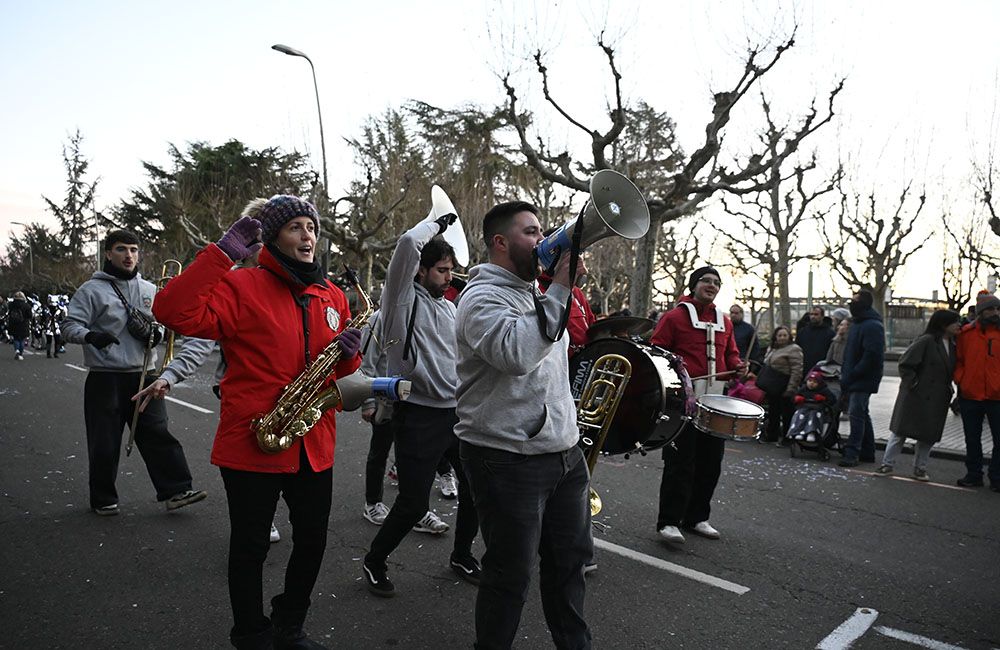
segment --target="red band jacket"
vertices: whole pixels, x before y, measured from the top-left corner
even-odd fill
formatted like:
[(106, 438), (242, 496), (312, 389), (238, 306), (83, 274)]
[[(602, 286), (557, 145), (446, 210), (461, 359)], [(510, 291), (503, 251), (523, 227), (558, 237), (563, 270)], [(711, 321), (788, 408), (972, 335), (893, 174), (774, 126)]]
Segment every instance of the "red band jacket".
[[(299, 470), (302, 443), (313, 471), (323, 471), (333, 465), (336, 434), (334, 410), (327, 411), (313, 429), (284, 452), (269, 455), (259, 449), (250, 421), (272, 410), (284, 387), (304, 371), (308, 359), (313, 360), (345, 327), (351, 315), (345, 293), (331, 284), (306, 286), (294, 279), (266, 249), (260, 251), (259, 267), (231, 271), (232, 260), (213, 243), (201, 251), (188, 269), (170, 281), (157, 296), (153, 306), (154, 315), (162, 323), (182, 335), (218, 340), (225, 352), (227, 369), (221, 383), (221, 413), (211, 457), (212, 464), (237, 470), (276, 473), (293, 473)], [(329, 381), (355, 372), (361, 361), (359, 354), (352, 359), (339, 361)]]
[[(650, 340), (651, 344), (659, 346), (681, 356), (690, 377), (699, 377), (707, 374), (706, 343), (706, 331), (693, 327), (688, 309), (679, 304), (675, 308), (665, 313), (660, 319)], [(725, 331), (715, 331), (716, 373), (736, 369), (740, 362), (740, 358), (733, 331), (733, 326), (728, 316), (723, 316)], [(699, 320), (705, 322), (716, 322), (716, 308), (713, 304), (701, 306), (696, 303), (688, 296), (683, 296), (679, 302), (691, 302), (697, 307)]]

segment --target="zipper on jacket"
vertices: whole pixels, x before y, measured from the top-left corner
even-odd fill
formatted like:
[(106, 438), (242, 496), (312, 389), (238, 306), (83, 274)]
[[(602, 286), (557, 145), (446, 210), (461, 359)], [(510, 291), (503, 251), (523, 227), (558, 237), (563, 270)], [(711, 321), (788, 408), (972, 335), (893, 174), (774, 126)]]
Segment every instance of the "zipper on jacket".
[(304, 355), (306, 368), (311, 362), (309, 346), (310, 335), (308, 320), (308, 307), (310, 296), (304, 294), (295, 298), (296, 302), (300, 308), (302, 313), (302, 323), (304, 339)]

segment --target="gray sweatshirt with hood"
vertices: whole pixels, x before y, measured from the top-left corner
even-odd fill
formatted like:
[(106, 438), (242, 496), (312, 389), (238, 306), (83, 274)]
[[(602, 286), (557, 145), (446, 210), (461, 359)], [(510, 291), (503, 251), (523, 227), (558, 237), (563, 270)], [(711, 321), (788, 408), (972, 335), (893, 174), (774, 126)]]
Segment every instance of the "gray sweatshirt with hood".
[[(456, 435), (467, 443), (528, 455), (565, 451), (578, 443), (579, 435), (568, 373), (568, 336), (564, 334), (555, 344), (540, 332), (533, 295), (533, 284), (494, 264), (482, 264), (470, 270), (470, 281), (460, 295), (457, 318), (458, 370), (459, 379)], [(569, 295), (569, 288), (553, 283), (547, 293), (538, 297), (552, 333), (560, 319)]]
[[(123, 280), (102, 271), (96, 271), (91, 278), (80, 286), (70, 301), (66, 317), (62, 323), (62, 336), (67, 342), (83, 344), (85, 365), (93, 372), (141, 372), (145, 345), (126, 331), (127, 313), (121, 300), (110, 284), (114, 282), (131, 306), (152, 317), (151, 308), (155, 293), (155, 285), (138, 275), (129, 280)], [(172, 386), (189, 377), (208, 358), (214, 346), (213, 341), (188, 337), (177, 351), (173, 360), (160, 376)], [(85, 336), (91, 331), (110, 333), (121, 341), (100, 349), (86, 343)], [(150, 355), (148, 370), (156, 369), (157, 352), (154, 348)]]
[[(456, 376), (455, 305), (445, 298), (434, 298), (425, 288), (413, 280), (419, 267), (421, 250), (439, 232), (439, 225), (434, 222), (418, 224), (401, 236), (388, 266), (381, 304), (382, 333), (386, 341), (396, 341), (384, 350), (387, 376), (403, 376), (412, 382), (412, 391), (407, 402), (438, 408), (452, 408), (456, 406), (455, 393), (458, 381)], [(411, 333), (412, 339), (407, 347), (407, 338)], [(412, 314), (413, 326), (408, 328)]]

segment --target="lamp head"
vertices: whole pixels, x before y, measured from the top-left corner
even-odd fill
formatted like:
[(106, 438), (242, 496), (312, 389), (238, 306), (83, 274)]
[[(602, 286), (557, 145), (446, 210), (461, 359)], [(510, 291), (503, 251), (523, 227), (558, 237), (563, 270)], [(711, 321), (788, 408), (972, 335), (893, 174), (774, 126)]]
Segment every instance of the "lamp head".
[(300, 51), (285, 45), (280, 44), (272, 45), (272, 49), (285, 54), (293, 56), (298, 56), (308, 58), (304, 53)]

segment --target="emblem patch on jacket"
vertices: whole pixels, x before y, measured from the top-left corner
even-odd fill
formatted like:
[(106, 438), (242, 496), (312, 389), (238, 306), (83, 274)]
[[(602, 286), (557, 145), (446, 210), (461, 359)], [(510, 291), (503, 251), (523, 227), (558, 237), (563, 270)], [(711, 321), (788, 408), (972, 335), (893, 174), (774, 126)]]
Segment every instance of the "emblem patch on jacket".
[(338, 311), (332, 307), (326, 307), (325, 316), (326, 314), (326, 321), (331, 330), (335, 332), (339, 329), (340, 321), (340, 316)]
[(152, 298), (151, 296), (143, 296), (143, 305), (147, 310), (151, 308)]

